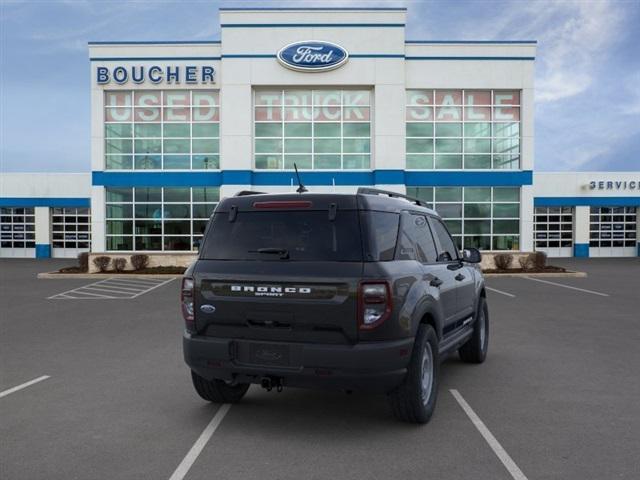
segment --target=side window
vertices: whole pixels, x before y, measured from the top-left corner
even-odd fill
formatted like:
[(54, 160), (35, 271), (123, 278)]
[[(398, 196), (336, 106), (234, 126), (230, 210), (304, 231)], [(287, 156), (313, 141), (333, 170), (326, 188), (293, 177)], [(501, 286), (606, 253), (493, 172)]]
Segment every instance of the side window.
[(398, 260), (416, 260), (422, 263), (430, 263), (436, 261), (436, 249), (432, 235), (426, 218), (421, 215), (407, 214), (402, 216), (402, 225), (399, 244), (398, 255)]
[(440, 220), (431, 217), (430, 221), (434, 234), (439, 242), (440, 249), (438, 257), (438, 261), (446, 262), (456, 260), (458, 257), (458, 251), (449, 233), (444, 225)]
[(369, 211), (361, 212), (361, 222), (366, 226), (368, 233), (365, 238), (367, 240), (366, 245), (366, 255), (368, 260), (375, 261), (388, 261), (393, 260), (397, 242), (399, 219), (399, 214), (387, 212)]

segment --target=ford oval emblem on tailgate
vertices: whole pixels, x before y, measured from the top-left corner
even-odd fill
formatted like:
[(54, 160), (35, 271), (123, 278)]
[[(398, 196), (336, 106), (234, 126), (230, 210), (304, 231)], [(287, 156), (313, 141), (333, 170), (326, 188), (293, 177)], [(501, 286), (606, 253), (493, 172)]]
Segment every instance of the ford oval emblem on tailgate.
[(203, 304), (202, 306), (201, 304), (200, 310), (204, 313), (210, 314), (215, 312), (216, 308), (212, 305), (207, 304)]

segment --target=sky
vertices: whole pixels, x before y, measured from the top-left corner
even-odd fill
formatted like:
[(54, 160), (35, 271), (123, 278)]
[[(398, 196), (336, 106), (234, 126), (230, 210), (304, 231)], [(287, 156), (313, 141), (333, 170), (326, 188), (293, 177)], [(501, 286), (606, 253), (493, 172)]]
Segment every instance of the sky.
[(218, 6), (333, 6), (403, 6), (408, 8), (406, 37), (410, 40), (466, 39), (481, 40), (537, 40), (535, 136), (535, 170), (640, 171), (640, 34), (640, 0), (511, 0), (458, 0), (381, 2), (375, 1), (220, 2), (205, 0), (131, 0), (127, 1), (73, 0), (0, 0), (0, 171), (88, 171), (90, 167), (90, 72), (87, 41), (138, 40), (212, 40), (220, 38)]

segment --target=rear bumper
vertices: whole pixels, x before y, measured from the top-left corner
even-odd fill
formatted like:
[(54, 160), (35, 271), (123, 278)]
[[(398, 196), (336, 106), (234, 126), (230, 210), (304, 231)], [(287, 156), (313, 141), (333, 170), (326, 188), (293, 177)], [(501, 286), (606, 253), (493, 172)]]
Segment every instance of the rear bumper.
[[(413, 338), (384, 342), (371, 342), (348, 345), (293, 343), (283, 342), (264, 342), (200, 336), (195, 336), (185, 333), (183, 338), (184, 358), (188, 366), (199, 375), (208, 379), (219, 379), (244, 383), (259, 383), (264, 376), (280, 378), (285, 386), (340, 389), (387, 392), (399, 385), (405, 377), (413, 345)], [(257, 355), (265, 360), (256, 359)]]

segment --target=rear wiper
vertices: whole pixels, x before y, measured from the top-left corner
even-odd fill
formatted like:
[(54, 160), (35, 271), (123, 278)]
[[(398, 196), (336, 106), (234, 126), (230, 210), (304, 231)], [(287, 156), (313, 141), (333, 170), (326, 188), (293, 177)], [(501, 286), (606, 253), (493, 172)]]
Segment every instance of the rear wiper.
[(267, 247), (269, 248), (260, 248), (256, 250), (250, 250), (249, 253), (253, 253), (274, 254), (279, 254), (281, 259), (289, 259), (289, 253), (287, 249), (281, 248), (271, 247)]

